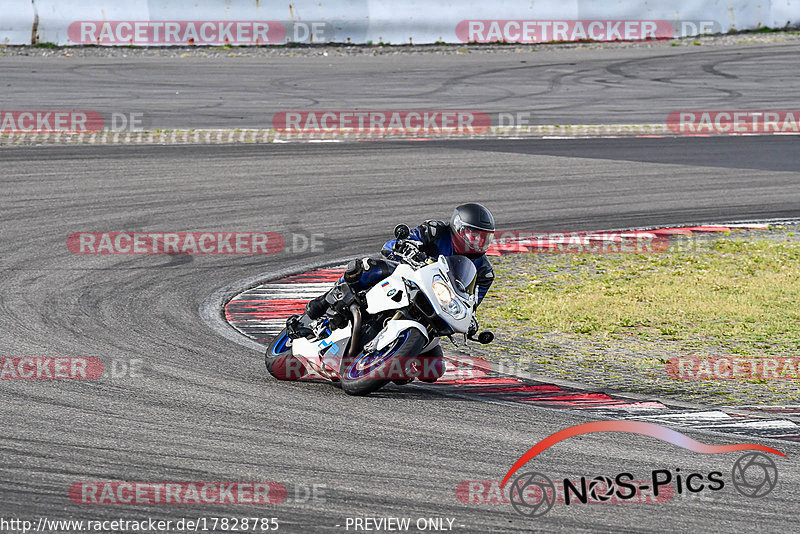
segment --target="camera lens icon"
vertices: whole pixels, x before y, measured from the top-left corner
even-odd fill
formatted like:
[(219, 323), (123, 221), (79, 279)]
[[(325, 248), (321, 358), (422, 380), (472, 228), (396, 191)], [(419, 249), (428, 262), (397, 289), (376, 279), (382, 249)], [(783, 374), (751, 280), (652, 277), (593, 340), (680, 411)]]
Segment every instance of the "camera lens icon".
[(518, 513), (527, 517), (537, 517), (546, 514), (552, 507), (556, 499), (556, 490), (552, 481), (546, 476), (537, 472), (527, 472), (516, 477), (511, 484), (510, 495), (511, 504)]
[(761, 452), (751, 452), (744, 455), (737, 460), (733, 467), (732, 475), (733, 485), (740, 494), (747, 497), (758, 498), (768, 494), (776, 487), (778, 476), (777, 467), (773, 460)]
[(591, 499), (598, 502), (605, 502), (610, 500), (613, 496), (616, 488), (615, 487), (614, 482), (610, 477), (604, 476), (598, 476), (591, 480), (588, 486), (588, 494)]

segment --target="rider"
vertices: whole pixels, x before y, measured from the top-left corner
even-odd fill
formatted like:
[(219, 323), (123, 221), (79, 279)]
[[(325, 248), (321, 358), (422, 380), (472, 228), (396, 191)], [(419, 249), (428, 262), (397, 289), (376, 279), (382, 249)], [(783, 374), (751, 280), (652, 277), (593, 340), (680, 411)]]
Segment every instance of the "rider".
[[(472, 260), (477, 270), (477, 300), (478, 304), (483, 300), (494, 279), (494, 271), (485, 254), (491, 244), (495, 228), (494, 218), (488, 209), (478, 203), (466, 203), (456, 207), (449, 222), (438, 220), (428, 220), (411, 230), (410, 235), (407, 240), (417, 242), (420, 251), (429, 257), (436, 258), (440, 255), (463, 255)], [(305, 314), (313, 321), (323, 317), (335, 302), (334, 295), (341, 284), (348, 284), (354, 292), (367, 290), (392, 273), (398, 264), (395, 260), (394, 249), (396, 238), (384, 243), (381, 253), (386, 259), (367, 257), (349, 262), (344, 274), (334, 289), (312, 300), (307, 304)], [(287, 334), (292, 338), (308, 337), (314, 334), (312, 330), (301, 323), (299, 316), (293, 315), (287, 321)], [(473, 335), (479, 328), (474, 319), (468, 335)], [(277, 372), (268, 365), (273, 375), (280, 379), (290, 379)]]
[[(492, 240), (495, 228), (494, 218), (487, 208), (478, 203), (469, 203), (456, 206), (449, 223), (438, 220), (428, 220), (412, 230), (408, 240), (420, 243), (419, 247), (421, 252), (432, 258), (457, 254), (464, 255), (472, 260), (477, 270), (478, 304), (482, 301), (494, 279), (493, 269), (485, 254)], [(389, 259), (366, 258), (350, 261), (339, 283), (346, 283), (355, 291), (362, 291), (370, 288), (393, 272), (398, 263), (394, 260), (394, 247), (396, 238), (384, 243), (381, 254)], [(306, 314), (312, 321), (324, 316), (330, 306), (329, 292), (310, 301), (306, 308)], [(290, 337), (303, 337), (312, 333), (309, 329), (300, 325), (298, 316), (291, 316), (287, 322)]]

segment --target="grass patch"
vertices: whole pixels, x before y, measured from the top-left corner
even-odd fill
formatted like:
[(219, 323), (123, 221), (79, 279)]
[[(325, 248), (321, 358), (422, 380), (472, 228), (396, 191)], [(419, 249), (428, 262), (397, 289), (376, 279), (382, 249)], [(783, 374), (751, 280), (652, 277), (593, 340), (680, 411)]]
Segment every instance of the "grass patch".
[(532, 254), (512, 255), (494, 259), (498, 278), (480, 310), (483, 322), (499, 330), (567, 333), (582, 339), (592, 340), (637, 338), (645, 342), (679, 341), (688, 346), (721, 348), (737, 354), (763, 354), (794, 353), (800, 345), (800, 241), (793, 239), (749, 239), (724, 237), (694, 243), (691, 250), (671, 250), (659, 254), (637, 255), (574, 255)]
[(732, 34), (734, 33), (739, 34), (759, 34), (780, 33), (797, 34), (798, 32), (788, 27), (780, 28), (773, 28), (766, 26), (754, 29), (746, 29), (740, 30), (732, 29), (727, 33)]

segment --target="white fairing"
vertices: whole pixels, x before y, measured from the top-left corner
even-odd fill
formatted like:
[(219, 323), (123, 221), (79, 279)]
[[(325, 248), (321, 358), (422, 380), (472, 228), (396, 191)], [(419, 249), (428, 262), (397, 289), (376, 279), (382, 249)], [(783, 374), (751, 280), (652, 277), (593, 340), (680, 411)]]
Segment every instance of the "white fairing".
[[(367, 312), (373, 314), (387, 310), (404, 308), (409, 304), (407, 288), (403, 280), (404, 277), (410, 279), (414, 273), (410, 266), (402, 264), (397, 267), (392, 275), (382, 280), (368, 291), (366, 295), (367, 305)], [(392, 300), (392, 296), (396, 296), (399, 292), (402, 295), (399, 301)]]
[(407, 320), (390, 320), (385, 327), (375, 338), (370, 344), (374, 349), (378, 351), (386, 347), (393, 341), (403, 332), (412, 328), (419, 330), (428, 341), (428, 336), (427, 332), (423, 325), (415, 321)]
[[(458, 333), (467, 333), (471, 324), (474, 309), (475, 299), (474, 293), (466, 299), (459, 297), (448, 277), (449, 269), (444, 257), (440, 256), (437, 262), (414, 272), (414, 278), (411, 279), (421, 288), (432, 304), (437, 315), (444, 320)], [(446, 311), (439, 301), (435, 296), (433, 289), (434, 280), (438, 276), (443, 277), (454, 297), (464, 309), (463, 317), (459, 318)]]
[[(458, 333), (467, 333), (471, 323), (475, 301), (474, 294), (465, 299), (458, 295), (449, 279), (449, 270), (444, 257), (440, 257), (439, 261), (416, 270), (405, 264), (399, 265), (391, 275), (380, 282), (367, 292), (367, 311), (372, 314), (393, 309), (400, 309), (409, 305), (408, 292), (404, 279), (414, 282), (429, 299), (437, 315), (443, 319)], [(434, 281), (441, 278), (446, 284), (465, 312), (462, 317), (457, 317), (445, 310), (436, 297), (433, 288)], [(392, 300), (392, 296), (396, 296), (398, 292), (403, 292), (399, 301)]]
[(340, 341), (349, 339), (351, 335), (351, 327), (348, 323), (347, 327), (333, 331), (330, 336), (322, 340), (311, 341), (305, 338), (300, 338), (292, 340), (292, 354), (296, 356), (301, 356), (318, 365), (325, 364), (338, 371), (338, 363), (341, 359), (343, 350), (337, 346), (322, 352), (327, 346), (334, 345)]
[[(474, 308), (475, 294), (463, 297), (455, 290), (449, 276), (449, 267), (443, 256), (438, 261), (415, 270), (405, 263), (398, 265), (393, 274), (378, 283), (366, 293), (367, 313), (374, 314), (391, 310), (409, 307), (409, 283), (415, 285), (428, 299), (436, 314), (451, 326), (456, 333), (467, 333), (471, 324)], [(326, 370), (328, 374), (338, 374), (338, 367), (351, 334), (351, 326), (336, 330), (325, 339), (313, 341), (303, 338), (292, 340), (292, 353), (307, 360), (314, 368)], [(439, 344), (439, 337), (430, 338), (425, 326), (416, 321), (400, 319), (390, 319), (382, 331), (364, 348), (369, 351), (378, 351), (389, 345), (405, 331), (414, 328), (424, 335), (427, 342), (421, 353), (428, 351)], [(445, 309), (434, 291), (434, 283), (443, 284), (449, 289), (450, 300), (458, 302), (449, 304), (460, 312), (455, 314)], [(438, 289), (446, 295), (449, 292), (440, 286)]]

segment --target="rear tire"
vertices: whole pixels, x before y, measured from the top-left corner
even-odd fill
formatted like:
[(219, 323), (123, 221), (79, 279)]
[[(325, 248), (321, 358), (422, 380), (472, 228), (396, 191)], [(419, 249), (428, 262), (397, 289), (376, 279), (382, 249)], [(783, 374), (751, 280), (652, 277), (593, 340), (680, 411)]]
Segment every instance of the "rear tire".
[(362, 351), (347, 362), (343, 359), (340, 371), (340, 382), (343, 390), (349, 395), (362, 396), (373, 392), (395, 379), (400, 380), (404, 379), (402, 362), (407, 358), (417, 356), (427, 341), (421, 332), (415, 328), (411, 328), (401, 333), (396, 340), (376, 354), (367, 355)]

